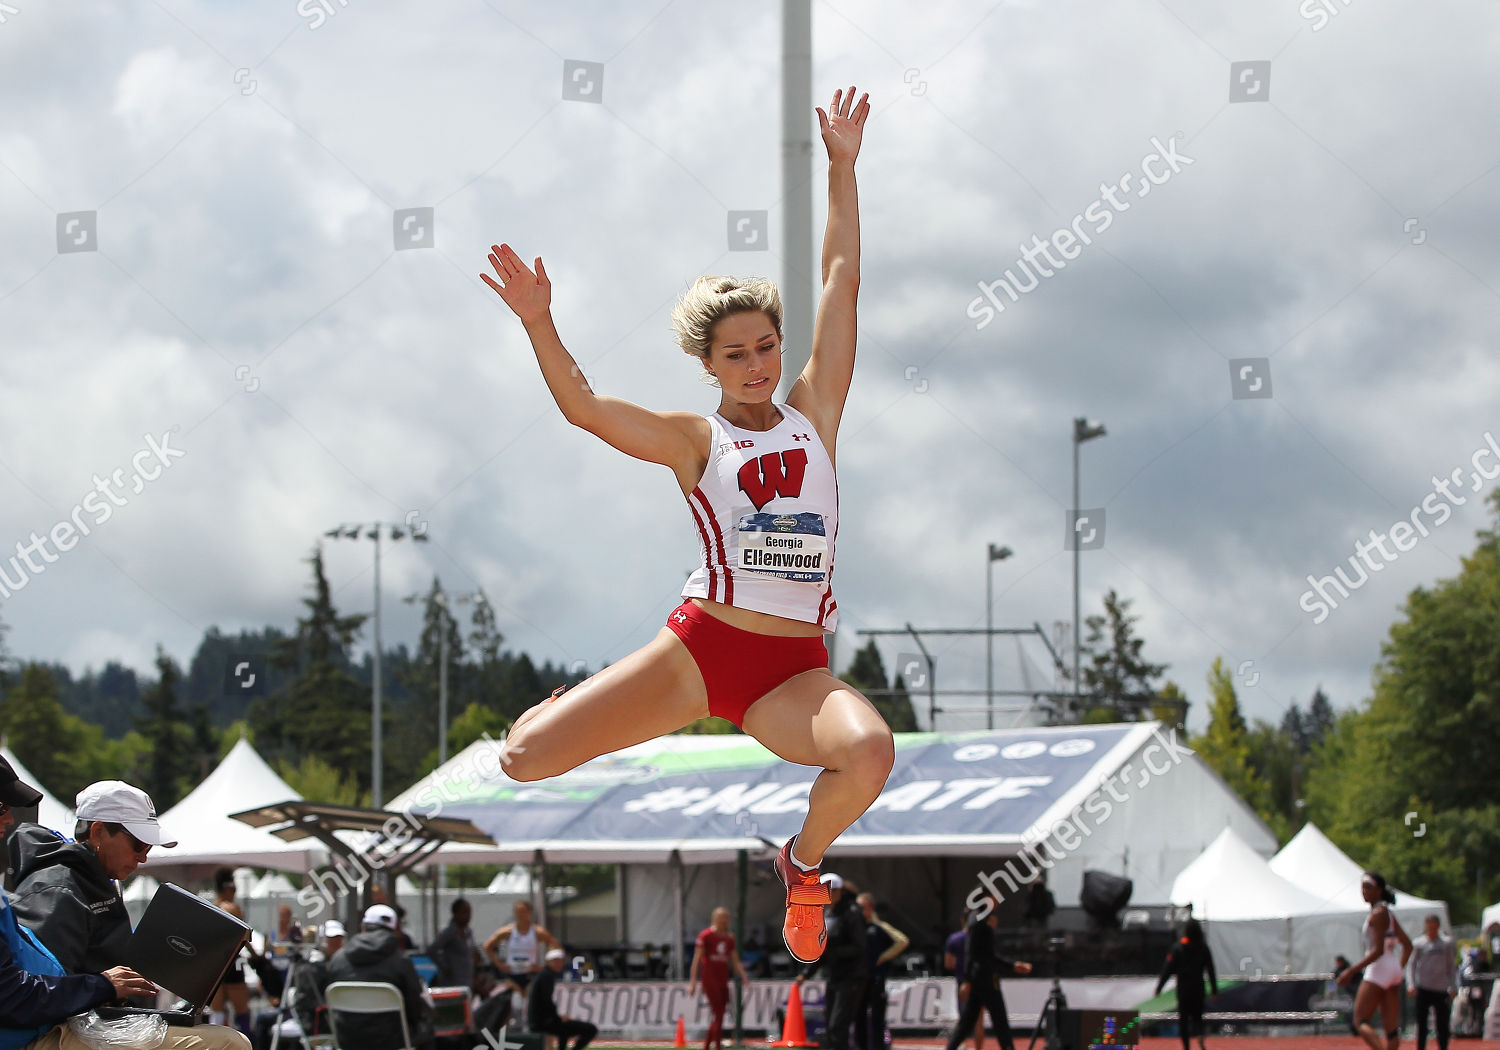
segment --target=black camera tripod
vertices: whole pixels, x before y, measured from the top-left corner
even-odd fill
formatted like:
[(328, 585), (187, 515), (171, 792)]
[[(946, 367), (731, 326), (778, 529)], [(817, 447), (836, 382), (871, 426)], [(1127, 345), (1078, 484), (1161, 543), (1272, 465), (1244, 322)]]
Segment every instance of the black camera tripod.
[(1067, 1002), (1061, 987), (1059, 975), (1059, 958), (1063, 942), (1061, 936), (1050, 939), (1048, 955), (1052, 971), (1051, 988), (1032, 1034), (1027, 1050), (1034, 1050), (1037, 1040), (1045, 1035), (1044, 1050), (1081, 1050), (1081, 1048), (1064, 1047), (1061, 1029), (1061, 1011), (1067, 1010)]

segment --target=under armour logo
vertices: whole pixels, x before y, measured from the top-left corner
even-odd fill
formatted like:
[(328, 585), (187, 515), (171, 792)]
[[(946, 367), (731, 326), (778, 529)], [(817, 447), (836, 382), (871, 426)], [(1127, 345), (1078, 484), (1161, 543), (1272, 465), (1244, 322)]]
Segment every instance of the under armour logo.
[(810, 435), (803, 433), (805, 434), (794, 434), (793, 437), (795, 441), (810, 441)]
[(678, 610), (672, 614), (672, 619), (679, 623), (685, 623), (688, 619), (687, 614), (680, 610)]

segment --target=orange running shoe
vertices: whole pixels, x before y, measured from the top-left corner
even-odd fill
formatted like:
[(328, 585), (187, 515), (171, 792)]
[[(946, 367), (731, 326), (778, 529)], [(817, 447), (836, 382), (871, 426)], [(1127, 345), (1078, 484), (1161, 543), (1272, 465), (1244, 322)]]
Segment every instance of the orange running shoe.
[(774, 862), (775, 870), (787, 888), (786, 913), (783, 932), (785, 944), (793, 958), (805, 964), (815, 962), (823, 954), (827, 936), (824, 921), (824, 908), (832, 902), (828, 887), (820, 882), (820, 871), (816, 868), (804, 873), (791, 859), (791, 849), (795, 836), (779, 852)]

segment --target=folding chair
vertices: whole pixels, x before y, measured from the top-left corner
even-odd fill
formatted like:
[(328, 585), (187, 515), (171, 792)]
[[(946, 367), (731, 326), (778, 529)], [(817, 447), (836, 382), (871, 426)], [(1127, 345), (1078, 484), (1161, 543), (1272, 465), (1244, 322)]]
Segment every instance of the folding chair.
[(403, 998), (399, 989), (390, 983), (341, 981), (330, 984), (325, 991), (330, 1026), (336, 1044), (346, 1050), (360, 1050), (358, 1048), (347, 1046), (338, 1032), (336, 1017), (338, 1013), (366, 1014), (396, 1012), (400, 1018), (404, 1050), (415, 1050), (406, 1018)]

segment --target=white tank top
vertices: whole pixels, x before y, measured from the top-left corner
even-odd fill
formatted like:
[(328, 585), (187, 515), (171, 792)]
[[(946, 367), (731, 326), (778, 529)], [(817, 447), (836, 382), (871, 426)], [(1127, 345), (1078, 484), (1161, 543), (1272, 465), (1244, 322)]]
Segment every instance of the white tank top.
[(716, 413), (707, 417), (712, 433), (709, 462), (689, 501), (702, 552), (702, 564), (688, 579), (681, 596), (702, 598), (741, 608), (820, 625), (829, 633), (837, 627), (837, 604), (832, 595), (831, 582), (838, 517), (838, 494), (833, 464), (815, 429), (805, 416), (787, 405), (777, 405), (783, 420), (769, 431), (741, 430)]
[(507, 964), (514, 969), (526, 969), (537, 962), (537, 929), (534, 922), (524, 935), (513, 927), (507, 939), (505, 955)]

